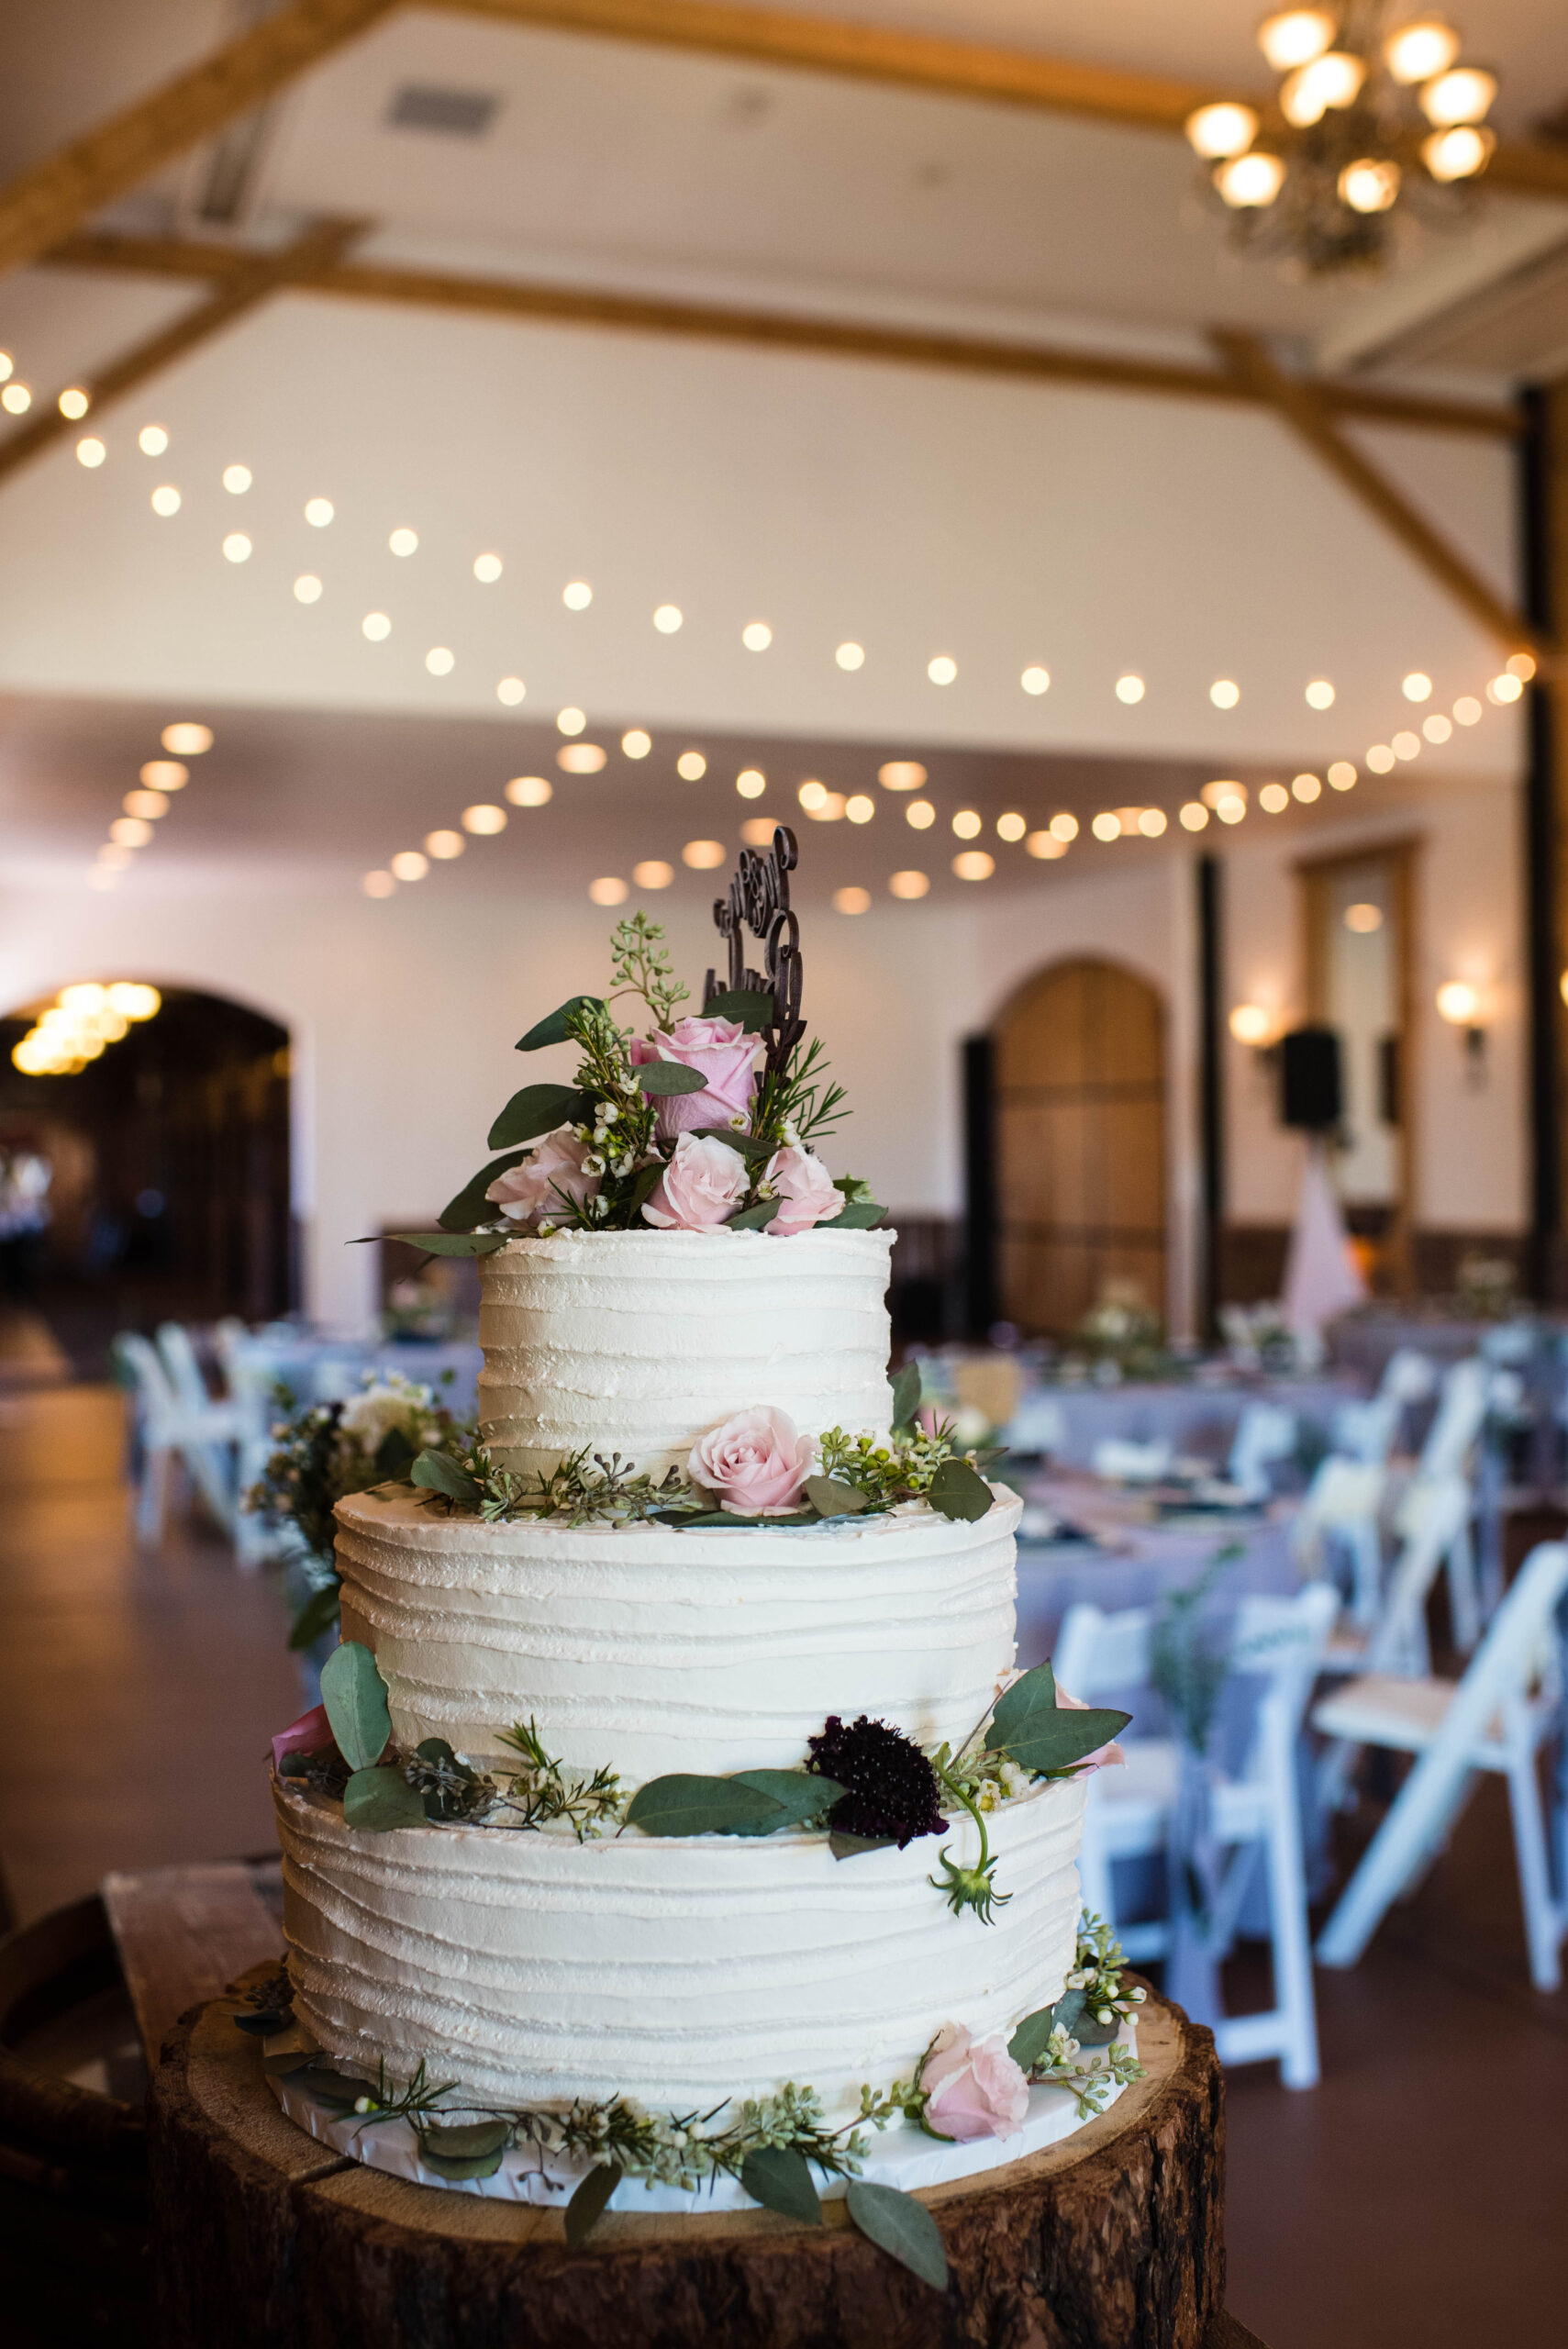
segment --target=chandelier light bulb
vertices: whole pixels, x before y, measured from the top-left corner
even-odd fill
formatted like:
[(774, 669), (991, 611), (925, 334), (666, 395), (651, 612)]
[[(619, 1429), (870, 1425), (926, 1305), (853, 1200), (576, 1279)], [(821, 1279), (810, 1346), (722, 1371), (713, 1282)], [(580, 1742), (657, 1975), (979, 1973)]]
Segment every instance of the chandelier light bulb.
[(1309, 7), (1282, 10), (1266, 17), (1258, 29), (1258, 43), (1269, 65), (1276, 72), (1285, 72), (1314, 61), (1329, 49), (1339, 32), (1337, 15), (1326, 7)]
[(1366, 74), (1366, 61), (1347, 50), (1331, 50), (1294, 71), (1280, 87), (1279, 103), (1287, 121), (1298, 128), (1312, 127), (1330, 109), (1341, 109), (1352, 104), (1360, 92)]
[(1259, 117), (1252, 107), (1237, 102), (1217, 101), (1198, 107), (1185, 119), (1184, 132), (1196, 155), (1206, 160), (1216, 161), (1240, 156), (1250, 147), (1259, 127)]
[(1213, 175), (1214, 184), (1224, 203), (1232, 210), (1265, 208), (1276, 199), (1286, 175), (1284, 160), (1267, 151), (1254, 150), (1218, 164)]
[(1420, 108), (1433, 127), (1440, 129), (1481, 124), (1496, 96), (1497, 78), (1484, 68), (1466, 66), (1454, 68), (1428, 82), (1419, 91)]
[(1445, 72), (1457, 57), (1461, 45), (1459, 34), (1440, 17), (1418, 18), (1398, 28), (1385, 38), (1383, 46), (1385, 61), (1392, 78), (1409, 87)]
[(1431, 178), (1445, 184), (1479, 174), (1490, 159), (1496, 146), (1496, 134), (1488, 128), (1464, 125), (1431, 133), (1421, 144), (1420, 156)]
[(1340, 198), (1351, 209), (1364, 216), (1390, 210), (1397, 198), (1401, 178), (1400, 166), (1394, 161), (1367, 158), (1353, 161), (1341, 171), (1337, 183)]

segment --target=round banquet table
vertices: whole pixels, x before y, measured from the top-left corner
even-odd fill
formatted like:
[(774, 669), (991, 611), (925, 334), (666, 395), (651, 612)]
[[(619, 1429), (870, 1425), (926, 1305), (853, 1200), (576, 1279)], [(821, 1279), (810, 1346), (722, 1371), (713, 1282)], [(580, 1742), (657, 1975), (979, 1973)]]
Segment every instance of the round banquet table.
[(352, 2163), (284, 2120), (261, 2077), (259, 2043), (233, 2028), (231, 1998), (193, 2010), (165, 2045), (150, 2099), (154, 2288), (161, 2349), (548, 2349), (554, 2343), (620, 2342), (638, 2349), (954, 2349), (959, 2343), (1066, 2343), (1079, 2349), (1209, 2349), (1248, 2338), (1223, 2317), (1223, 2088), (1210, 2033), (1151, 1995), (1138, 2028), (1144, 2075), (1102, 2115), (1046, 2151), (920, 2195), (943, 2233), (951, 2283), (939, 2294), (854, 2232), (840, 2203), (828, 2203), (818, 2228), (759, 2210), (700, 2215), (611, 2211), (576, 2254), (566, 2249), (560, 2212), (416, 2184)]
[(1109, 1386), (1039, 1385), (1025, 1391), (1004, 1439), (1017, 1453), (1047, 1453), (1060, 1467), (1089, 1468), (1096, 1445), (1109, 1438), (1137, 1442), (1169, 1441), (1177, 1452), (1219, 1461), (1227, 1453), (1246, 1404), (1256, 1399), (1288, 1409), (1326, 1439), (1334, 1413), (1341, 1404), (1364, 1397), (1365, 1383), (1347, 1376), (1226, 1383), (1127, 1383)]

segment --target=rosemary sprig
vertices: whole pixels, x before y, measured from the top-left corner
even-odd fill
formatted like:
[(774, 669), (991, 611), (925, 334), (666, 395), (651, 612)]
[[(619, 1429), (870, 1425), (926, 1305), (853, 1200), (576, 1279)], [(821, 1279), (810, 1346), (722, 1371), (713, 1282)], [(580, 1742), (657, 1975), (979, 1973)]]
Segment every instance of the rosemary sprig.
[(500, 1742), (523, 1755), (527, 1768), (510, 1782), (504, 1800), (517, 1815), (506, 1822), (524, 1830), (538, 1829), (553, 1820), (564, 1820), (572, 1826), (579, 1844), (599, 1834), (605, 1826), (618, 1823), (627, 1799), (617, 1774), (601, 1766), (588, 1778), (568, 1777), (560, 1760), (546, 1752), (532, 1717), (500, 1733)]

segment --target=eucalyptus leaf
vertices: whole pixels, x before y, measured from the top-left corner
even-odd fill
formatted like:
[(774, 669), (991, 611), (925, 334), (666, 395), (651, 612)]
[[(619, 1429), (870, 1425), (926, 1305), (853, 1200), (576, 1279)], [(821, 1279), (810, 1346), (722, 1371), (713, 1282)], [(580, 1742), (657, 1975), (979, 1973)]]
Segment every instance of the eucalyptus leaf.
[(1063, 2013), (1075, 1998), (1081, 2007), (1083, 1993), (1066, 1992), (1055, 2007), (1038, 2009), (1024, 2018), (1015, 2030), (1008, 2043), (1007, 2054), (1026, 2072), (1044, 2058), (1053, 2031), (1059, 2027)]
[(775, 1008), (774, 997), (771, 993), (756, 990), (736, 989), (721, 991), (704, 1005), (700, 1016), (705, 1019), (720, 1019), (740, 1022), (746, 1033), (759, 1033), (772, 1020)]
[(248, 2035), (263, 2037), (281, 2032), (288, 2027), (291, 2018), (287, 2010), (277, 2009), (262, 2009), (234, 2015), (231, 2019), (236, 2027)]
[(1092, 2015), (1085, 2011), (1073, 2027), (1073, 2034), (1082, 2047), (1107, 2046), (1116, 2038), (1120, 2026), (1115, 2012), (1109, 2024), (1102, 2024)]
[(490, 1185), (501, 1174), (520, 1163), (527, 1152), (517, 1147), (490, 1160), (444, 1208), (437, 1220), (443, 1230), (469, 1233), (479, 1221), (495, 1218), (495, 1204), (485, 1197)]
[(770, 1797), (779, 1807), (779, 1813), (754, 1823), (743, 1823), (727, 1831), (739, 1836), (766, 1835), (815, 1822), (846, 1791), (840, 1784), (822, 1775), (808, 1772), (757, 1769), (737, 1773), (733, 1783), (750, 1787)]
[(740, 1515), (718, 1509), (695, 1513), (659, 1513), (658, 1521), (678, 1525), (690, 1529), (767, 1529), (814, 1526), (822, 1521), (815, 1509), (774, 1515)]
[(1050, 2011), (1053, 2028), (1064, 2029), (1071, 2035), (1077, 2036), (1077, 2026), (1086, 2002), (1086, 1992), (1081, 1987), (1067, 1989)]
[(515, 1047), (519, 1051), (532, 1051), (569, 1041), (569, 1034), (566, 1025), (567, 1018), (586, 1008), (604, 1008), (602, 999), (588, 996), (577, 996), (569, 999), (550, 1015), (529, 1030)]
[(653, 1836), (681, 1836), (732, 1832), (739, 1828), (783, 1823), (783, 1806), (767, 1794), (737, 1779), (688, 1774), (671, 1774), (645, 1783), (633, 1798), (626, 1814), (627, 1822)]
[(388, 1429), (377, 1447), (373, 1463), (379, 1477), (384, 1480), (402, 1480), (416, 1456), (415, 1448), (403, 1428), (395, 1426)]
[(810, 2225), (820, 2226), (824, 2222), (821, 2203), (806, 2158), (797, 2149), (775, 2145), (757, 2148), (745, 2156), (740, 2177), (742, 2188), (765, 2209)]
[(1052, 1666), (1049, 1662), (1027, 1671), (1008, 1687), (995, 1705), (987, 1735), (987, 1746), (995, 1751), (1006, 1746), (1014, 1735), (1027, 1729), (1038, 1714), (1053, 1715), (1057, 1709), (1057, 1695)]
[(487, 1139), (488, 1149), (504, 1152), (517, 1144), (528, 1143), (570, 1120), (581, 1119), (584, 1097), (578, 1088), (555, 1084), (539, 1083), (524, 1087), (512, 1097), (494, 1121)]
[(656, 1160), (638, 1172), (630, 1198), (630, 1208), (634, 1217), (651, 1197), (664, 1171), (663, 1162)]
[(572, 2251), (579, 2249), (597, 2224), (621, 2179), (622, 2172), (617, 2163), (598, 2164), (586, 2174), (573, 2193), (562, 2215), (567, 2248)]
[(350, 2110), (360, 2099), (371, 2093), (369, 2084), (361, 2078), (336, 2072), (328, 2067), (313, 2068), (307, 2067), (289, 2076), (294, 2086), (321, 2103)]
[(864, 2236), (938, 2291), (947, 2289), (949, 2272), (941, 2235), (929, 2210), (915, 2198), (890, 2188), (851, 2178), (845, 2197), (848, 2218)]
[(884, 1206), (873, 1200), (848, 1202), (838, 1215), (828, 1219), (819, 1228), (836, 1230), (871, 1229), (884, 1222), (888, 1211)]
[(477, 1508), (481, 1497), (481, 1488), (477, 1481), (446, 1453), (428, 1449), (418, 1454), (410, 1472), (409, 1480), (415, 1486), (437, 1492), (467, 1507)]
[(713, 1127), (692, 1129), (696, 1138), (719, 1141), (751, 1161), (764, 1161), (773, 1156), (776, 1146), (774, 1142), (765, 1138), (760, 1138), (732, 1128)]
[(835, 1831), (828, 1836), (828, 1844), (831, 1854), (836, 1861), (843, 1861), (866, 1853), (894, 1847), (896, 1842), (895, 1837), (866, 1837), (846, 1831)]
[(678, 1062), (657, 1060), (636, 1066), (632, 1074), (638, 1086), (644, 1095), (656, 1097), (687, 1095), (707, 1090), (708, 1080), (702, 1071)]
[(421, 2162), (437, 2175), (451, 2182), (485, 2177), (498, 2171), (509, 2141), (511, 2126), (504, 2120), (427, 2128), (417, 2139)]
[(379, 1766), (356, 1769), (344, 1788), (343, 1808), (345, 1825), (361, 1831), (381, 1832), (426, 1824), (427, 1815), (424, 1798), (409, 1784), (399, 1768)]
[(399, 1232), (373, 1235), (373, 1240), (390, 1239), (423, 1250), (428, 1255), (450, 1257), (482, 1256), (494, 1252), (506, 1244), (513, 1234), (506, 1232), (462, 1232), (452, 1230), (423, 1232)]
[(487, 2154), (464, 2158), (450, 2158), (422, 2150), (420, 2156), (422, 2165), (437, 2176), (450, 2182), (455, 2183), (492, 2176), (501, 2168), (505, 2149), (498, 2149)]
[(993, 1506), (995, 1497), (984, 1479), (965, 1461), (951, 1458), (942, 1462), (936, 1470), (926, 1497), (932, 1508), (950, 1520), (976, 1521), (985, 1516)]
[(304, 2067), (320, 2054), (319, 2043), (305, 2027), (290, 2017), (262, 2037), (261, 2066), (267, 2075), (285, 2075)]
[(327, 1659), (321, 1671), (321, 1697), (339, 1752), (352, 1772), (359, 1772), (378, 1762), (392, 1735), (386, 1688), (372, 1651), (360, 1642), (343, 1642)]
[(859, 1487), (825, 1475), (814, 1475), (806, 1480), (804, 1489), (812, 1505), (822, 1517), (849, 1516), (859, 1515), (870, 1506), (870, 1497)]
[(1065, 1771), (1118, 1735), (1132, 1717), (1126, 1712), (1113, 1709), (1062, 1709), (1047, 1714), (1036, 1713), (1003, 1744), (996, 1742), (995, 1729), (988, 1739), (989, 1751), (1004, 1753), (1020, 1767), (1037, 1775)]
[(917, 1364), (912, 1361), (905, 1364), (892, 1382), (892, 1423), (896, 1430), (912, 1425), (920, 1405), (922, 1392), (920, 1370)]
[(338, 1622), (340, 1610), (340, 1585), (335, 1581), (312, 1594), (295, 1616), (288, 1636), (287, 1646), (291, 1652), (298, 1653), (312, 1646)]
[(760, 1201), (729, 1218), (724, 1228), (732, 1230), (762, 1230), (779, 1212), (779, 1202), (775, 1199)]

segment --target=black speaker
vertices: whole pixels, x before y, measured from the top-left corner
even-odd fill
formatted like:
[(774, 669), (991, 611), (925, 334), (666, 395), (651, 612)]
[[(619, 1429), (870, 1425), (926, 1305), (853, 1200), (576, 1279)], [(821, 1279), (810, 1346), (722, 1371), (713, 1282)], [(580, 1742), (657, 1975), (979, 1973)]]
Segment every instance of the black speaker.
[(1305, 1027), (1284, 1036), (1281, 1044), (1282, 1120), (1286, 1127), (1322, 1130), (1338, 1125), (1342, 1116), (1342, 1088), (1340, 1040), (1334, 1030), (1319, 1027)]

